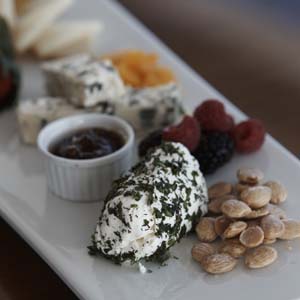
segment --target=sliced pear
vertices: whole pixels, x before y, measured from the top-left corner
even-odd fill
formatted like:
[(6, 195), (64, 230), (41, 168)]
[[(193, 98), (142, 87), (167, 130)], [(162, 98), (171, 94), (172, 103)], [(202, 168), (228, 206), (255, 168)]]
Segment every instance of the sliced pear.
[(16, 42), (15, 40), (16, 49), (20, 52), (25, 51), (33, 45), (53, 23), (55, 19), (59, 16), (72, 4), (73, 0), (50, 0), (52, 1), (34, 0), (30, 5), (30, 9), (22, 16), (19, 19), (16, 26)]
[(97, 21), (65, 21), (54, 24), (46, 30), (43, 34), (36, 42), (33, 47), (33, 49), (37, 55), (43, 58), (63, 56), (83, 52), (87, 52), (91, 49), (91, 45), (95, 36), (101, 31), (103, 27), (101, 23)]

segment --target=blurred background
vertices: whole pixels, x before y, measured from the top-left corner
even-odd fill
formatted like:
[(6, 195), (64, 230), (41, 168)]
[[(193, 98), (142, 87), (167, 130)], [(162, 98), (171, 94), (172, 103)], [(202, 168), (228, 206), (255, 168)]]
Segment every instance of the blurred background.
[(269, 132), (295, 154), (300, 154), (300, 139), (297, 134), (300, 127), (300, 62), (298, 58), (300, 51), (300, 0), (205, 0), (153, 0), (149, 1), (131, 0), (118, 0), (193, 68), (222, 93), (246, 113), (252, 117), (261, 118), (265, 123)]

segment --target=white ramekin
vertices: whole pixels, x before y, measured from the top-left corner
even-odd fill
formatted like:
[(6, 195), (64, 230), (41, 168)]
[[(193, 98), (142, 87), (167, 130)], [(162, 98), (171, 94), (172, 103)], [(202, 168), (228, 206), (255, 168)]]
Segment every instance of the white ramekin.
[[(111, 187), (112, 181), (116, 179), (130, 168), (132, 164), (134, 141), (134, 132), (131, 126), (126, 122), (118, 117), (94, 113), (96, 114), (85, 114), (68, 117), (52, 122), (42, 129), (38, 137), (38, 147), (45, 156), (48, 187), (50, 191), (62, 198), (74, 201), (92, 202), (104, 199)], [(81, 129), (91, 128), (92, 127), (100, 127), (118, 132), (125, 140), (123, 147), (111, 154), (100, 158), (79, 160), (63, 158), (55, 155), (49, 152), (49, 147), (55, 142), (67, 135)]]

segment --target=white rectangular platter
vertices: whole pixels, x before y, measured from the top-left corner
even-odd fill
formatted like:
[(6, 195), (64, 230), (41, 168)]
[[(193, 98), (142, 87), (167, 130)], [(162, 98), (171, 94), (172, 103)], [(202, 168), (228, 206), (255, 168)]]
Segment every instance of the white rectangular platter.
[[(88, 256), (86, 247), (90, 241), (90, 236), (100, 212), (100, 203), (88, 204), (75, 204), (55, 198), (47, 190), (42, 158), (35, 148), (24, 146), (19, 140), (14, 112), (5, 112), (0, 117), (0, 205), (1, 215), (43, 258), (75, 293), (80, 299), (93, 300), (109, 299), (113, 300), (122, 299), (198, 299), (203, 298), (213, 300), (218, 299), (245, 300), (260, 299), (285, 300), (300, 299), (300, 242), (296, 241), (289, 244), (293, 249), (288, 251), (286, 242), (278, 243), (279, 260), (268, 268), (256, 271), (250, 271), (241, 266), (232, 272), (221, 276), (210, 276), (201, 271), (200, 267), (191, 259), (190, 250), (194, 241), (192, 237), (186, 238), (171, 251), (180, 259), (171, 259), (166, 267), (151, 266), (153, 273), (141, 275), (136, 269), (117, 266), (106, 260)], [(218, 98), (226, 102), (227, 108), (238, 120), (246, 117), (193, 71), (118, 4), (111, 0), (78, 0), (65, 18), (98, 18), (104, 23), (105, 29), (99, 40), (96, 50), (99, 54), (126, 48), (138, 48), (159, 53), (163, 63), (173, 69), (183, 89), (185, 105), (191, 109), (207, 98)], [(290, 217), (300, 217), (299, 187), (300, 183), (300, 162), (272, 138), (268, 137), (263, 149), (254, 155), (244, 156), (236, 156), (233, 161), (208, 179), (209, 183), (222, 179), (234, 180), (235, 171), (240, 165), (258, 167), (265, 171), (267, 178), (281, 180), (289, 189), (289, 198), (285, 207)], [(29, 62), (22, 62), (24, 84), (22, 92), (23, 97), (40, 96), (43, 91), (41, 77), (37, 66)]]

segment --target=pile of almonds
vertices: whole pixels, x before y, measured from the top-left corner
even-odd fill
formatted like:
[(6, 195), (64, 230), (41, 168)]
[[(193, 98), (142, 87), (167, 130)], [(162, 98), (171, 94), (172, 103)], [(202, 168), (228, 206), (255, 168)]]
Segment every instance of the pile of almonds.
[[(215, 184), (209, 188), (208, 192), (209, 200), (208, 208), (210, 216), (201, 218), (200, 222), (196, 225), (196, 232), (200, 242), (192, 247), (192, 257), (201, 264), (202, 268), (207, 272), (213, 274), (218, 274), (231, 271), (237, 264), (239, 258), (245, 256), (245, 262), (246, 266), (252, 269), (265, 267), (271, 264), (277, 259), (278, 255), (276, 249), (268, 245), (275, 243), (277, 239), (290, 240), (300, 237), (300, 221), (292, 220), (287, 218), (284, 210), (278, 206), (287, 199), (287, 192), (285, 187), (280, 183), (276, 181), (269, 181), (262, 184), (264, 175), (259, 169), (246, 168), (242, 168), (237, 171), (238, 184), (233, 185), (229, 183), (222, 182)], [(222, 244), (218, 247), (212, 244), (219, 236), (222, 240)]]

